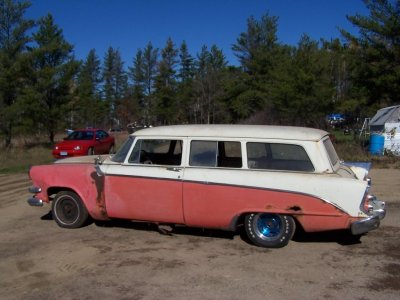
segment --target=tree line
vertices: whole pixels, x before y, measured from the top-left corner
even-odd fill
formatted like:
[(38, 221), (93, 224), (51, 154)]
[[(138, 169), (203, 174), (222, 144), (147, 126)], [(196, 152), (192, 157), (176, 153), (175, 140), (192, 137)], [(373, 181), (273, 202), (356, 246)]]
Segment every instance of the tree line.
[(326, 114), (333, 112), (340, 112), (359, 117), (371, 116), (376, 109), (399, 103), (400, 87), (400, 0), (364, 0), (370, 15), (348, 16), (348, 20), (359, 30), (357, 36), (341, 29), (342, 39), (316, 41), (304, 33), (296, 46), (280, 43), (277, 36), (278, 17), (266, 13), (259, 19), (252, 17), (248, 18), (246, 27), (231, 48), (239, 62), (239, 66), (229, 65), (223, 52), (217, 45), (204, 46), (193, 56), (184, 40), (178, 46), (170, 37), (161, 49), (154, 47), (151, 42), (135, 52), (130, 63), (126, 65), (118, 49), (109, 47), (102, 60), (93, 48), (83, 61), (75, 60), (73, 47), (64, 37), (61, 29), (50, 13), (38, 20), (27, 20), (24, 13), (31, 6), (28, 1), (0, 0), (0, 130), (6, 147), (10, 146), (15, 135), (30, 133), (46, 134), (52, 143), (57, 131), (69, 127), (75, 128), (87, 126), (109, 128), (119, 127), (124, 128), (131, 123), (139, 125), (159, 125), (193, 123), (240, 123), (296, 125), (323, 127)]

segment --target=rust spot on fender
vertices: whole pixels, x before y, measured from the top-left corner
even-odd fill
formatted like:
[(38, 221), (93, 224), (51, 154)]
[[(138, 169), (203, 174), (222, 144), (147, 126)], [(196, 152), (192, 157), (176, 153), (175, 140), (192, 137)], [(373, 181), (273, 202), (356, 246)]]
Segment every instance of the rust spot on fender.
[(300, 206), (294, 205), (295, 206), (291, 206), (286, 209), (286, 210), (291, 211), (297, 212), (302, 210)]
[(97, 194), (96, 199), (96, 205), (98, 206), (100, 214), (107, 219), (108, 217), (105, 205), (104, 188), (104, 180), (105, 180), (104, 176), (100, 176), (95, 172), (91, 172), (91, 177), (94, 181), (94, 183), (96, 187)]

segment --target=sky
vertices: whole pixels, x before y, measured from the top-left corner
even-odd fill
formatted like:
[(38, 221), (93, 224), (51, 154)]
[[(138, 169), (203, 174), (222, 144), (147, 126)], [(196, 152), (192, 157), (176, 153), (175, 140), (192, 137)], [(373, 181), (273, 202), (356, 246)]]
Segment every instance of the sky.
[(26, 13), (27, 18), (37, 19), (51, 13), (55, 19), (55, 23), (62, 29), (65, 39), (73, 45), (76, 58), (84, 60), (90, 50), (94, 48), (99, 57), (103, 58), (109, 46), (119, 50), (126, 66), (131, 66), (135, 55), (138, 49), (142, 49), (150, 42), (157, 48), (163, 48), (168, 38), (172, 39), (178, 49), (184, 39), (188, 46), (190, 53), (195, 56), (204, 44), (210, 48), (214, 43), (222, 50), (230, 65), (239, 65), (231, 48), (241, 33), (246, 31), (247, 19), (252, 16), (257, 19), (267, 13), (272, 16), (278, 16), (278, 41), (283, 44), (296, 45), (305, 32), (314, 40), (340, 38), (339, 28), (343, 28), (353, 33), (357, 33), (357, 29), (346, 19), (346, 15), (369, 15), (362, 0), (30, 0), (31, 6)]

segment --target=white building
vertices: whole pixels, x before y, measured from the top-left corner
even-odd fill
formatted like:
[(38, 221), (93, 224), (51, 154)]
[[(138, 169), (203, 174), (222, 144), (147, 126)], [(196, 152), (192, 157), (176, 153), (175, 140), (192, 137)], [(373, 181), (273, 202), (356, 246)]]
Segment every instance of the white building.
[(395, 155), (400, 156), (400, 105), (379, 109), (369, 123), (371, 133), (380, 133), (384, 135), (385, 139), (384, 144), (384, 148), (387, 152), (391, 152)]

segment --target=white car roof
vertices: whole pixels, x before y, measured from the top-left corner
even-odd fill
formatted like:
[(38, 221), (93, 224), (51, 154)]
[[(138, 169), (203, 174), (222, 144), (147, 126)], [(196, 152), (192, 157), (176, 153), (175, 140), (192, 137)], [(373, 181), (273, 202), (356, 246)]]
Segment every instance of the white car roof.
[(329, 134), (322, 130), (304, 127), (284, 126), (256, 125), (239, 125), (225, 124), (223, 125), (175, 125), (155, 127), (148, 128), (136, 131), (131, 135), (136, 136), (153, 136), (196, 137), (210, 137), (233, 138), (259, 138), (272, 139), (295, 140), (301, 140), (318, 141)]

